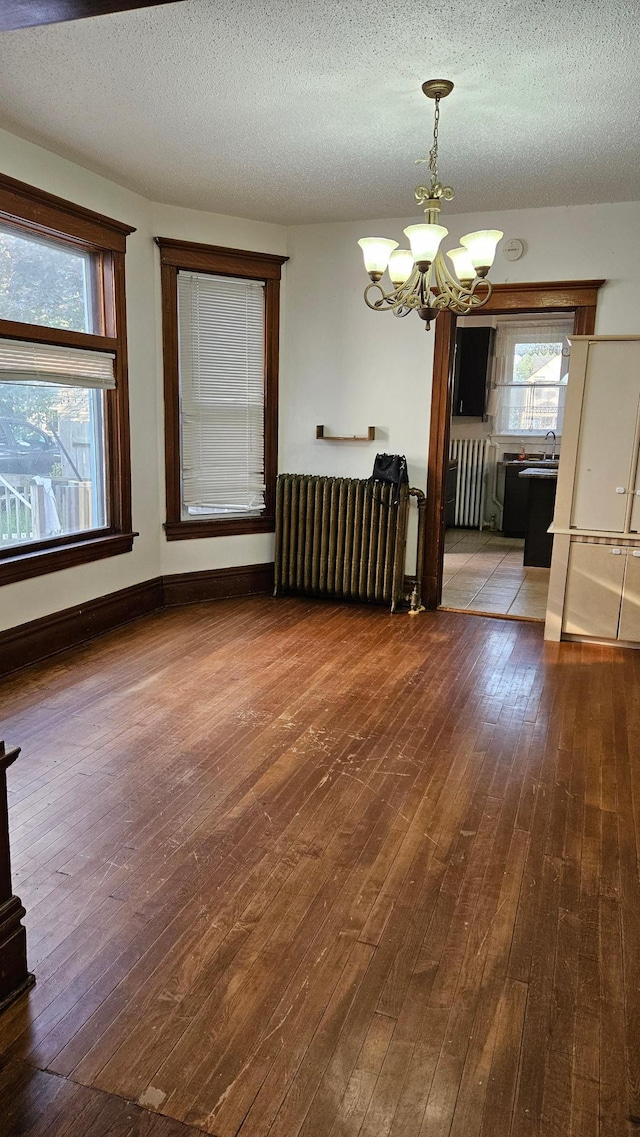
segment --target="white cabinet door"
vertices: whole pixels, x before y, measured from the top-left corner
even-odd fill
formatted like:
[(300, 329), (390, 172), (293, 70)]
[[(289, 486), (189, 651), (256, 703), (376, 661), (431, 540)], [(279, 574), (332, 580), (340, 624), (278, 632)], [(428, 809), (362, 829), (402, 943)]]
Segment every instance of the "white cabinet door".
[(626, 557), (626, 562), (618, 638), (630, 642), (640, 642), (640, 550), (629, 551)]
[(563, 621), (563, 631), (569, 634), (590, 636), (607, 639), (616, 639), (617, 635), (626, 557), (619, 551), (615, 554), (610, 546), (573, 542), (570, 552)]
[(634, 491), (634, 497), (631, 515), (630, 528), (634, 533), (640, 532), (640, 455), (636, 468), (636, 475)]
[(590, 344), (580, 426), (571, 525), (579, 529), (622, 532), (624, 528), (628, 496), (634, 487), (630, 483), (633, 473), (634, 447), (640, 397), (640, 343), (636, 341), (601, 341)]

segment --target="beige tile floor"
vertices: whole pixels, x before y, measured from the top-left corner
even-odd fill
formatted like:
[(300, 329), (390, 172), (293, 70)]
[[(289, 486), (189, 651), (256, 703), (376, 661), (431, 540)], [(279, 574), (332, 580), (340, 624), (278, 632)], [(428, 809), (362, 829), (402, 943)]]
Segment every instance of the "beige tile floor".
[(549, 576), (549, 569), (523, 567), (524, 540), (504, 537), (493, 532), (458, 529), (447, 530), (445, 547), (442, 606), (490, 613), (544, 619), (545, 615)]

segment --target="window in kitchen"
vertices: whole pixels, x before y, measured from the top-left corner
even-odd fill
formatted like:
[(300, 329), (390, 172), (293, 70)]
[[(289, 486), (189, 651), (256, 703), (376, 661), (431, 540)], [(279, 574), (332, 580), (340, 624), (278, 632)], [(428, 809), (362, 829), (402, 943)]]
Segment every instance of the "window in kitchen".
[(498, 435), (543, 435), (550, 431), (561, 434), (568, 372), (569, 338), (573, 328), (572, 318), (535, 323), (498, 322), (495, 341), (495, 353), (491, 394), (488, 411), (493, 418), (493, 432)]

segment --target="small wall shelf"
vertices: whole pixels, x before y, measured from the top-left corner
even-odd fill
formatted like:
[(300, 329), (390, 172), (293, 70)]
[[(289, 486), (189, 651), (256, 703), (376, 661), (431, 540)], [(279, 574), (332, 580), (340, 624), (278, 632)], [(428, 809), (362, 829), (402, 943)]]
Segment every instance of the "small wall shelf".
[(320, 440), (357, 442), (369, 442), (375, 440), (375, 426), (369, 426), (367, 435), (359, 436), (355, 435), (349, 436), (338, 436), (326, 434), (324, 425), (317, 425), (316, 430), (316, 439)]

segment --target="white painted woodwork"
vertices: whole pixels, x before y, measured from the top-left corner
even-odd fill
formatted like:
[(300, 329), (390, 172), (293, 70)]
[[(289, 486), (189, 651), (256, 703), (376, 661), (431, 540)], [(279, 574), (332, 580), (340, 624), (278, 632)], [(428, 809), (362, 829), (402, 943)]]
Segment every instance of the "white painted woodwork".
[(626, 569), (624, 578), (618, 635), (619, 640), (640, 643), (640, 549), (628, 551), (626, 558)]
[[(555, 640), (568, 636), (640, 644), (640, 336), (573, 337), (553, 527), (554, 542), (544, 638)], [(605, 538), (606, 544), (592, 544), (586, 538)]]
[(595, 530), (619, 533), (624, 531), (629, 493), (633, 492), (632, 478), (635, 472), (637, 423), (640, 398), (640, 342), (632, 341), (595, 342), (590, 344), (581, 414), (571, 522), (572, 526), (581, 530)]
[(635, 472), (633, 499), (630, 518), (630, 530), (634, 533), (640, 533), (640, 462), (639, 460)]
[(626, 557), (622, 552), (613, 553), (615, 546), (601, 545), (573, 542), (570, 552), (563, 621), (563, 631), (567, 634), (609, 639), (617, 638)]
[(590, 342), (587, 337), (572, 336), (568, 378), (563, 425), (562, 440), (559, 464), (553, 523), (554, 532), (559, 530), (570, 531), (577, 455), (580, 436), (582, 405)]
[(571, 541), (568, 533), (559, 533), (554, 533), (552, 560), (547, 597), (547, 603), (544, 636), (546, 640), (559, 642), (562, 638), (565, 592)]

